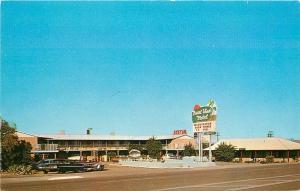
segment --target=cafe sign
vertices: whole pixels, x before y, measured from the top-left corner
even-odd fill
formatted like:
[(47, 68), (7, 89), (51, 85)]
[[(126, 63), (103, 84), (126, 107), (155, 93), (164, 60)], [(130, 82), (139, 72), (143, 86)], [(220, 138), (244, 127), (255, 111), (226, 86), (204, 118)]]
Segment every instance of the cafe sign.
[(198, 105), (200, 104), (195, 105), (193, 110), (192, 112), (192, 116), (193, 128), (194, 132), (215, 132), (216, 130), (216, 119), (217, 113), (216, 108), (217, 110), (216, 103), (212, 100), (210, 100), (207, 105), (203, 106)]

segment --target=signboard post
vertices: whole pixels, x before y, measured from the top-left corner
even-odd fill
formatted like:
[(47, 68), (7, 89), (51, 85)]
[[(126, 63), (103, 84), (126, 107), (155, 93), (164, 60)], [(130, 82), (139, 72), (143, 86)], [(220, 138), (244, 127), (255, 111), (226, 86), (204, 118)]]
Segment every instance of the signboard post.
[(210, 132), (209, 137), (209, 162), (213, 161), (212, 160), (212, 156), (211, 147), (211, 140), (212, 136), (210, 135), (212, 135)]
[(209, 160), (211, 163), (212, 158), (211, 145), (211, 135), (215, 133), (216, 129), (216, 117), (217, 113), (216, 110), (217, 108), (215, 102), (211, 99), (206, 106), (195, 105), (192, 113), (193, 131), (198, 134), (199, 160), (200, 162), (204, 162), (203, 161), (202, 136), (203, 132), (204, 133), (209, 135)]
[(203, 148), (202, 137), (202, 133), (199, 132), (199, 137), (200, 151), (199, 149), (200, 156), (199, 154), (200, 160), (198, 161), (203, 162)]

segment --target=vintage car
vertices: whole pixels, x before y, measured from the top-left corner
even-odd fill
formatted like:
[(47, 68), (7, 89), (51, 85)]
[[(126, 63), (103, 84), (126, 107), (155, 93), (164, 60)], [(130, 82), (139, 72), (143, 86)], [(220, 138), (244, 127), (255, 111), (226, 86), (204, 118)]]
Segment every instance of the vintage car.
[(64, 163), (60, 164), (57, 165), (58, 171), (59, 173), (63, 173), (71, 171), (74, 172), (82, 172), (86, 171), (84, 163), (79, 163), (81, 162), (69, 160), (68, 163)]
[(103, 171), (104, 169), (104, 164), (99, 163), (95, 162), (85, 162), (84, 164), (83, 162), (85, 170), (88, 171)]
[(63, 159), (47, 159), (39, 161), (37, 164), (34, 165), (37, 170), (42, 171), (46, 174), (49, 172), (57, 172), (62, 173), (70, 171), (75, 172), (95, 171), (100, 171), (104, 170), (104, 165), (100, 163), (94, 162), (87, 162), (75, 160)]
[(57, 172), (58, 170), (58, 165), (61, 164), (66, 163), (67, 161), (63, 159), (62, 160), (60, 159), (44, 159), (38, 162), (39, 163), (34, 164), (35, 169), (41, 171), (43, 171), (46, 175), (49, 172)]

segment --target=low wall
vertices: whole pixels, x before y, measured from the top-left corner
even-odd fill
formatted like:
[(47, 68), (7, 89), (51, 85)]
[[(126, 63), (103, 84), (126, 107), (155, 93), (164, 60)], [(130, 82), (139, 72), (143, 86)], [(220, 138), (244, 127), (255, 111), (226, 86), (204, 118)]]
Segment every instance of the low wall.
[[(298, 162), (300, 160), (298, 159), (294, 160), (293, 158), (275, 158), (273, 159), (275, 163), (281, 163), (286, 162), (284, 163), (290, 162), (290, 163), (294, 162)], [(245, 158), (240, 159), (242, 158), (236, 158), (232, 161), (238, 162), (236, 161), (245, 162), (254, 162), (254, 159), (253, 158), (249, 158), (243, 157)], [(258, 163), (259, 162), (266, 162), (266, 158), (256, 158), (256, 162)]]
[(139, 160), (135, 161), (131, 160), (120, 160), (119, 163), (120, 165), (125, 166), (135, 167), (152, 168), (191, 168), (208, 167), (215, 166), (215, 163), (213, 162), (202, 162), (183, 160), (167, 160), (163, 162), (161, 161), (151, 161)]

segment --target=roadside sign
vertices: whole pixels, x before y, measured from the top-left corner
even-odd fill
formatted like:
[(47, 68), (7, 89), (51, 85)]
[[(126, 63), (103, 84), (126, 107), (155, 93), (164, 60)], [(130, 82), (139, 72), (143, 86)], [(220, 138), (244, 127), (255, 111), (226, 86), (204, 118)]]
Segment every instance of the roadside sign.
[(173, 135), (186, 135), (187, 134), (187, 130), (183, 129), (181, 130), (174, 130)]
[(205, 122), (198, 122), (193, 124), (194, 133), (195, 132), (205, 132), (203, 133), (210, 132), (215, 132), (216, 130), (216, 121), (207, 121)]
[(197, 133), (199, 133), (205, 132), (203, 133), (211, 132), (215, 132), (216, 130), (216, 118), (217, 114), (216, 110), (217, 108), (215, 102), (212, 100), (210, 100), (206, 106), (195, 105), (193, 110), (192, 113), (193, 131)]

